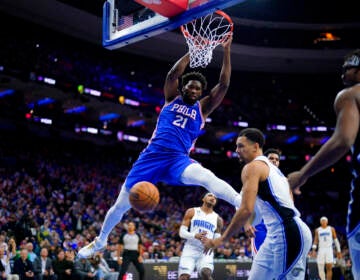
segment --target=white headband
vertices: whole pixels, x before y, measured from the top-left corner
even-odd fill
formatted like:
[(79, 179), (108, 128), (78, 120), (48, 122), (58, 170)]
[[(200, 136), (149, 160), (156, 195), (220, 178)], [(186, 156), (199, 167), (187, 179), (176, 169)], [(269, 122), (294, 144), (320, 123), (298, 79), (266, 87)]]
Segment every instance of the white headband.
[(343, 65), (343, 67), (360, 67), (360, 57), (356, 56), (357, 55), (353, 55), (346, 59), (346, 60)]
[(320, 218), (320, 223), (323, 219), (324, 220), (328, 221), (327, 217), (324, 216)]

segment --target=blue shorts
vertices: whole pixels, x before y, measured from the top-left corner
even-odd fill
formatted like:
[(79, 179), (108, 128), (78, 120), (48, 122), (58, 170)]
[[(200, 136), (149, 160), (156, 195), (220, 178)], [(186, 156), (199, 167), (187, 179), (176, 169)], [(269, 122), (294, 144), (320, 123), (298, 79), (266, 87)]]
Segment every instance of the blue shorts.
[(142, 152), (130, 171), (125, 181), (125, 185), (128, 190), (136, 183), (142, 181), (147, 181), (156, 184), (160, 182), (176, 185), (185, 185), (180, 180), (182, 174), (186, 167), (193, 163), (198, 163), (195, 160), (190, 158), (188, 154), (187, 154), (166, 149), (166, 148), (153, 145), (150, 145)]

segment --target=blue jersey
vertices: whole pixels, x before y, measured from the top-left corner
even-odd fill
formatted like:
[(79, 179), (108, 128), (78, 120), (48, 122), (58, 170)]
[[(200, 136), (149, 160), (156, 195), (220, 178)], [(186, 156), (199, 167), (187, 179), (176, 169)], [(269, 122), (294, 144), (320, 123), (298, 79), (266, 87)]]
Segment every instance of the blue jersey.
[(156, 127), (148, 145), (140, 155), (138, 159), (134, 164), (127, 177), (125, 184), (126, 188), (130, 189), (136, 183), (142, 181), (147, 181), (156, 184), (160, 182), (177, 185), (183, 185), (180, 179), (185, 168), (196, 161), (189, 157), (189, 153), (197, 138), (204, 124), (203, 118), (199, 101), (192, 105), (185, 104), (180, 95), (171, 102), (163, 107), (160, 113)]
[(199, 101), (193, 105), (189, 105), (183, 102), (183, 101), (180, 95), (171, 102), (163, 107), (158, 119), (157, 124), (152, 137), (150, 141), (150, 145), (155, 145), (165, 147), (170, 150), (188, 153), (194, 144), (197, 138), (200, 134), (200, 132), (204, 125), (204, 121), (202, 115)]

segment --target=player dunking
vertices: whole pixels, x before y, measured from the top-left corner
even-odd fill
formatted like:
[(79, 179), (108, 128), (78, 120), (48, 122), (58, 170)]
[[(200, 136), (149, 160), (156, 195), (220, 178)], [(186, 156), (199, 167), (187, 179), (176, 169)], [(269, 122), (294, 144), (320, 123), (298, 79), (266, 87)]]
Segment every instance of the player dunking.
[(213, 252), (210, 254), (204, 254), (204, 247), (200, 240), (205, 236), (212, 239), (220, 236), (223, 225), (223, 220), (213, 209), (216, 204), (217, 200), (215, 195), (211, 193), (206, 193), (202, 199), (203, 203), (201, 207), (190, 208), (186, 210), (179, 233), (182, 238), (186, 239), (186, 241), (181, 256), (179, 264), (179, 280), (189, 280), (192, 273), (196, 267), (201, 280), (208, 280), (212, 279), (211, 275), (214, 268), (213, 260), (214, 256)]
[(337, 117), (336, 126), (334, 132), (330, 138), (320, 149), (313, 158), (302, 167), (300, 171), (294, 172), (288, 175), (290, 186), (294, 189), (294, 193), (300, 193), (299, 188), (306, 183), (307, 179), (332, 165), (340, 159), (351, 149), (352, 155), (352, 169), (353, 179), (351, 185), (350, 198), (348, 207), (347, 228), (347, 236), (352, 263), (352, 272), (355, 279), (360, 279), (360, 159), (360, 135), (359, 131), (360, 121), (360, 48), (346, 55), (344, 59), (342, 79), (346, 88), (340, 91), (337, 95), (334, 102), (334, 107)]
[[(215, 176), (211, 171), (203, 167), (189, 156), (190, 150), (199, 135), (205, 120), (221, 103), (229, 87), (231, 74), (231, 51), (232, 35), (223, 44), (223, 62), (218, 82), (208, 95), (202, 97), (203, 92), (206, 88), (207, 82), (205, 77), (197, 72), (183, 74), (190, 61), (189, 52), (180, 58), (168, 73), (166, 78), (164, 87), (165, 103), (158, 118), (157, 124), (149, 143), (131, 169), (122, 187), (119, 195), (115, 203), (107, 213), (99, 235), (95, 240), (79, 251), (78, 257), (85, 258), (92, 256), (95, 252), (100, 250), (106, 245), (108, 236), (113, 228), (121, 221), (123, 214), (131, 208), (129, 201), (129, 191), (134, 184), (141, 181), (148, 181), (155, 184), (161, 181), (171, 184), (180, 185), (197, 185), (202, 186), (218, 197), (235, 206), (239, 206), (241, 197), (229, 184)], [(179, 89), (179, 79), (182, 75), (181, 91)]]

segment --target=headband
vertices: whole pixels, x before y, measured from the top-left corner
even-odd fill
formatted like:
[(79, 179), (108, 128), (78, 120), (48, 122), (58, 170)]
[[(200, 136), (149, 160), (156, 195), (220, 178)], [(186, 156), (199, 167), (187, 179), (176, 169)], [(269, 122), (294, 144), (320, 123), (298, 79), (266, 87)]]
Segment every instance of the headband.
[(356, 55), (353, 55), (351, 56), (345, 60), (344, 65), (343, 63), (343, 68), (350, 67), (360, 67), (360, 57)]

